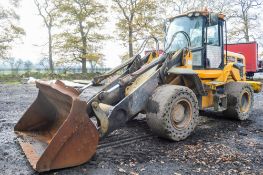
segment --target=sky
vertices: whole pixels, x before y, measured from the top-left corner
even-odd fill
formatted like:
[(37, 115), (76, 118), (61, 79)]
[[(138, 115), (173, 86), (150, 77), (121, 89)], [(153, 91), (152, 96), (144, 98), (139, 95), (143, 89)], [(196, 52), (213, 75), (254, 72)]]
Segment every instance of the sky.
[[(21, 7), (18, 8), (17, 12), (20, 16), (20, 26), (25, 29), (26, 35), (22, 39), (23, 43), (16, 43), (16, 44), (11, 53), (11, 56), (25, 60), (29, 60), (34, 63), (38, 63), (41, 58), (43, 58), (43, 54), (48, 48), (44, 46), (48, 41), (47, 32), (43, 24), (42, 18), (39, 16), (33, 0), (21, 0)], [(126, 51), (119, 42), (115, 39), (105, 42), (104, 48), (102, 51), (105, 56), (105, 67), (115, 67), (121, 63), (120, 56)], [(107, 25), (107, 31), (113, 32), (115, 29), (115, 25), (114, 20), (112, 17)], [(0, 2), (4, 6), (6, 5), (5, 1)]]

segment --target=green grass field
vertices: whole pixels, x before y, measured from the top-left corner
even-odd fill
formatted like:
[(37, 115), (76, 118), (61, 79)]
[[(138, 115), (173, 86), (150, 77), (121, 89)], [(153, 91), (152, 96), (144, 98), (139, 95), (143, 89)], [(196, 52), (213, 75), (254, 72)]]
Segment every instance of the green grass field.
[(36, 79), (50, 80), (53, 79), (72, 80), (87, 80), (91, 79), (95, 76), (99, 74), (97, 73), (88, 73), (84, 74), (80, 73), (66, 73), (68, 74), (58, 73), (60, 74), (55, 73), (43, 72), (44, 73), (38, 72), (26, 72), (27, 71), (23, 72), (16, 73), (10, 72), (5, 72), (4, 74), (0, 74), (0, 82), (3, 83), (17, 83), (22, 82), (23, 79), (26, 78), (32, 77)]

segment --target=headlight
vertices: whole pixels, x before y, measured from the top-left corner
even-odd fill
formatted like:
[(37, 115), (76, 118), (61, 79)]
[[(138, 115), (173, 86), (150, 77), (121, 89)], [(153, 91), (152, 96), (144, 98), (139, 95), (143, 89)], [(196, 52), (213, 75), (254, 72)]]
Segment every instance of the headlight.
[(193, 12), (189, 12), (191, 13), (188, 13), (188, 17), (192, 17), (193, 16)]
[(199, 12), (198, 12), (197, 12), (194, 14), (196, 17), (201, 15), (200, 14)]

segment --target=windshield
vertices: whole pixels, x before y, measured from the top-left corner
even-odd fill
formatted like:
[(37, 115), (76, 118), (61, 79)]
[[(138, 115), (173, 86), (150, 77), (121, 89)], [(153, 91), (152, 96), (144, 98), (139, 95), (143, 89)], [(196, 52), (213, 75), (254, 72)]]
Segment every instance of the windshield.
[(183, 16), (183, 17), (176, 18), (170, 23), (168, 28), (167, 33), (165, 40), (165, 48), (167, 48), (171, 42), (173, 36), (176, 32), (180, 32), (174, 37), (174, 39), (170, 47), (167, 51), (168, 52), (173, 52), (177, 50), (188, 46), (187, 38), (179, 31), (183, 31), (185, 32), (189, 35), (191, 43), (191, 48), (200, 47), (202, 46), (202, 31), (203, 19), (200, 15), (200, 17), (193, 17), (191, 18), (187, 16)]

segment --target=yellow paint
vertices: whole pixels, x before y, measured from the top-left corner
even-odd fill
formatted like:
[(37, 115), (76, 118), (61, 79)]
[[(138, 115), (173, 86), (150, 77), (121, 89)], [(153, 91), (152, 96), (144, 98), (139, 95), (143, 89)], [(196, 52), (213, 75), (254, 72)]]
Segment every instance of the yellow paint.
[[(240, 54), (233, 53), (229, 52), (227, 56), (231, 56), (236, 59), (232, 62), (230, 61), (224, 66), (223, 70), (194, 70), (194, 72), (196, 72), (200, 78), (203, 84), (207, 86), (206, 91), (208, 95), (202, 97), (202, 109), (208, 108), (214, 106), (214, 100), (213, 94), (217, 88), (217, 87), (225, 85), (226, 83), (234, 81), (239, 82), (245, 82), (250, 84), (254, 91), (255, 92), (260, 92), (262, 88), (262, 84), (260, 82), (250, 81), (246, 81), (245, 72), (245, 66), (244, 69), (244, 74), (242, 78), (240, 75), (240, 71), (236, 68), (234, 66), (238, 59), (244, 59), (244, 57)], [(126, 88), (125, 94), (126, 96), (132, 93), (152, 76), (155, 72), (156, 71), (156, 67), (154, 67), (138, 77), (132, 84)], [(183, 65), (177, 68), (191, 69), (192, 71), (192, 53), (190, 52), (185, 52), (184, 55), (183, 61)], [(178, 80), (178, 76), (174, 76), (177, 77), (177, 81), (170, 80), (174, 83), (182, 86), (180, 78)], [(147, 62), (148, 63), (152, 62), (155, 58), (154, 58), (151, 53)], [(174, 54), (176, 55), (178, 52)], [(226, 60), (225, 58), (225, 62), (226, 64)]]
[(147, 64), (148, 64), (154, 60), (155, 59), (159, 57), (159, 54), (160, 53), (156, 52), (155, 51), (156, 55), (154, 58), (153, 53), (150, 54), (148, 60), (147, 59)]
[(232, 78), (236, 81), (241, 81), (240, 71), (236, 68), (232, 68), (231, 72)]
[(207, 107), (212, 107), (214, 105), (213, 100), (213, 94), (211, 89), (210, 91), (209, 89), (208, 94), (207, 96), (202, 96), (202, 109), (209, 108)]
[[(147, 71), (141, 75), (129, 86), (125, 89), (125, 96), (127, 96), (131, 94), (132, 93), (145, 82), (149, 79), (152, 74), (155, 73), (157, 66), (156, 66), (151, 69)], [(147, 64), (148, 64), (154, 60), (155, 59), (159, 57), (159, 53), (156, 53), (156, 57), (153, 57), (153, 53), (152, 52), (149, 56), (148, 61), (147, 59)]]
[(155, 73), (157, 66), (156, 66), (152, 68), (138, 77), (131, 85), (126, 88), (125, 92), (125, 96), (127, 96), (131, 94), (145, 82)]
[(221, 76), (223, 72), (222, 70), (194, 70), (198, 75), (200, 78), (201, 79), (215, 79)]
[(188, 51), (184, 53), (183, 62), (182, 60), (183, 66), (179, 66), (182, 68), (192, 69), (192, 52), (188, 52)]
[[(246, 74), (245, 76), (246, 69), (244, 66), (243, 71), (243, 75), (241, 78), (240, 71), (236, 68), (234, 66), (235, 63), (241, 63), (245, 65), (245, 59), (243, 55), (231, 52), (227, 52), (227, 57), (229, 58), (230, 57), (234, 58), (233, 60), (226, 63), (226, 51), (225, 53), (224, 61), (225, 65), (223, 69), (224, 70), (193, 70), (197, 73), (201, 80), (203, 84), (209, 87), (207, 91), (208, 95), (202, 97), (202, 109), (210, 107), (214, 106), (213, 105), (213, 91), (215, 91), (217, 87), (225, 85), (226, 83), (234, 81), (239, 82), (245, 82), (250, 84), (253, 89), (255, 93), (260, 92), (262, 88), (262, 84), (260, 82), (250, 81), (246, 81)], [(190, 56), (192, 56), (191, 53)]]
[[(229, 63), (233, 62), (234, 63), (242, 63), (244, 65), (243, 70), (243, 77), (241, 77), (243, 81), (244, 80), (245, 82), (246, 78), (246, 74), (245, 76), (246, 68), (246, 63), (244, 55), (241, 54), (228, 51), (226, 51), (228, 52), (224, 51), (224, 63), (226, 66), (226, 62)], [(226, 59), (226, 52), (227, 54), (227, 58), (229, 59)]]
[(237, 68), (233, 67), (234, 63), (228, 63), (224, 68), (223, 70), (195, 70), (195, 71), (198, 75), (204, 84), (215, 86), (220, 86), (228, 82), (233, 81), (240, 81), (242, 80), (240, 76), (239, 70)]
[(262, 89), (262, 83), (261, 82), (251, 81), (241, 81), (239, 82), (244, 82), (250, 84), (255, 93), (259, 93)]
[(150, 61), (151, 63), (154, 58), (152, 54), (152, 52), (149, 56), (148, 60), (147, 61), (147, 65), (148, 63), (149, 65)]

